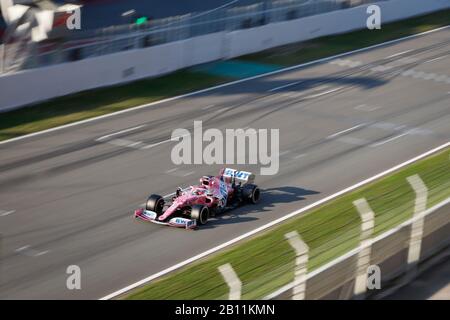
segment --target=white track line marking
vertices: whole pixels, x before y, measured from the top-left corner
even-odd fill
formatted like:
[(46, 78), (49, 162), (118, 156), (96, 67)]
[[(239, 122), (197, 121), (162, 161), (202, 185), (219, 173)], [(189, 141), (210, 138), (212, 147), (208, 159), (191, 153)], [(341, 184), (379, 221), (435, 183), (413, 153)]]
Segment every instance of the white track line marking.
[(47, 250), (43, 251), (38, 251), (34, 249), (32, 249), (30, 245), (26, 245), (15, 250), (16, 253), (20, 253), (26, 255), (26, 256), (37, 257), (47, 254), (47, 253), (51, 251)]
[(365, 123), (363, 123), (352, 127), (338, 132), (328, 136), (326, 139), (331, 139), (338, 136), (348, 132), (353, 131), (356, 129), (361, 127), (365, 125)]
[(141, 148), (141, 150), (146, 150), (163, 144), (170, 142), (172, 142), (172, 139), (169, 139), (161, 141), (160, 142), (149, 145), (147, 145)]
[(339, 88), (332, 89), (327, 91), (312, 95), (306, 97), (306, 99), (311, 99), (320, 97), (340, 90), (344, 87), (337, 87)]
[(272, 92), (285, 88), (292, 86), (293, 86), (302, 82), (304, 81), (297, 81), (295, 82), (294, 82), (281, 86), (273, 88), (269, 90), (268, 91), (268, 92)]
[(167, 139), (150, 145), (147, 145), (139, 149), (144, 150), (149, 149), (166, 143), (171, 142), (177, 142), (177, 139), (182, 138), (191, 134), (187, 134), (185, 135), (177, 136), (172, 139), (172, 138)]
[(358, 61), (353, 61), (349, 59), (338, 59), (329, 63), (334, 64), (343, 67), (355, 67), (361, 65), (362, 63)]
[(240, 300), (241, 298), (242, 282), (239, 278), (235, 271), (232, 267), (231, 264), (227, 263), (227, 264), (219, 266), (218, 269), (227, 284), (229, 288), (229, 300)]
[(410, 50), (403, 51), (389, 56), (388, 55), (387, 59), (399, 56), (412, 51), (412, 49)]
[(404, 132), (406, 133), (403, 133), (393, 137), (379, 142), (371, 145), (371, 147), (377, 147), (387, 143), (398, 139), (409, 134), (409, 132)]
[(188, 172), (184, 174), (183, 173), (183, 177), (186, 177), (195, 173), (195, 171), (192, 171)]
[(28, 249), (29, 247), (30, 249), (30, 245), (26, 245), (26, 246), (21, 247), (15, 250), (15, 252), (21, 252)]
[(137, 141), (139, 142), (135, 142), (129, 145), (128, 146), (128, 147), (132, 147), (132, 148), (137, 146), (143, 143), (141, 142), (143, 141)]
[(443, 56), (439, 57), (425, 61), (424, 63), (429, 63), (440, 60), (446, 57), (447, 56)]
[(47, 250), (37, 253), (34, 255), (35, 257), (43, 255), (48, 253), (49, 251), (50, 250)]
[(306, 156), (308, 154), (299, 154), (295, 156), (294, 155), (294, 159), (298, 159)]
[(96, 139), (96, 141), (102, 141), (112, 137), (120, 134), (129, 132), (137, 130), (143, 127), (145, 127), (145, 125), (140, 125), (135, 127), (123, 130), (113, 133), (106, 135)]
[(87, 119), (56, 127), (25, 135), (7, 140), (0, 141), (0, 145), (17, 141), (67, 128), (104, 119), (129, 112), (138, 110), (165, 103), (196, 95), (207, 92), (230, 86), (249, 81), (278, 74), (289, 71), (306, 67), (324, 62), (327, 62), (337, 58), (351, 55), (358, 53), (367, 51), (418, 37), (437, 32), (450, 28), (450, 25), (400, 38), (381, 43), (347, 52), (319, 59), (305, 63), (292, 66), (281, 69), (258, 75), (230, 82), (181, 95), (153, 102), (96, 117)]
[(384, 171), (337, 192), (311, 204), (285, 215), (266, 224), (230, 240), (174, 265), (152, 275), (103, 297), (99, 300), (108, 300), (118, 296), (158, 278), (198, 260), (249, 237), (260, 232), (279, 224), (293, 217), (305, 212), (326, 202), (336, 198), (342, 195), (358, 188), (366, 184), (376, 180), (399, 169), (426, 157), (443, 149), (450, 146), (450, 141), (442, 145)]
[(134, 145), (141, 143), (142, 142), (136, 142), (124, 139), (114, 139), (109, 141), (106, 143), (113, 145), (123, 147), (130, 147)]
[(161, 145), (165, 143), (171, 142), (172, 141), (171, 139), (167, 139), (167, 140), (160, 141), (160, 142), (149, 145), (147, 145), (143, 147), (139, 148), (142, 150), (145, 150)]
[(2, 210), (0, 210), (0, 216), (2, 217), (7, 216), (11, 214), (15, 213), (15, 210), (8, 211)]
[(200, 108), (203, 110), (207, 110), (216, 106), (213, 104), (211, 105), (210, 105)]

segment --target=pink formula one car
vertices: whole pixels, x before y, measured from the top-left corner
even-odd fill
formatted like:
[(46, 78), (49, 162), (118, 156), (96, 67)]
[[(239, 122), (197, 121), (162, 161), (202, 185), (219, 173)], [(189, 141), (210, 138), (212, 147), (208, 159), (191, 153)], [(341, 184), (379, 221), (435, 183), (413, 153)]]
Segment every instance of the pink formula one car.
[(254, 183), (254, 176), (251, 172), (240, 171), (227, 168), (222, 170), (218, 176), (203, 176), (200, 180), (200, 184), (184, 189), (178, 188), (173, 197), (168, 197), (164, 198), (154, 194), (149, 197), (146, 203), (146, 207), (135, 210), (134, 217), (145, 221), (189, 229), (195, 228), (199, 225), (203, 225), (207, 223), (209, 217), (233, 208), (245, 203), (251, 203), (256, 204), (260, 198), (260, 190)]

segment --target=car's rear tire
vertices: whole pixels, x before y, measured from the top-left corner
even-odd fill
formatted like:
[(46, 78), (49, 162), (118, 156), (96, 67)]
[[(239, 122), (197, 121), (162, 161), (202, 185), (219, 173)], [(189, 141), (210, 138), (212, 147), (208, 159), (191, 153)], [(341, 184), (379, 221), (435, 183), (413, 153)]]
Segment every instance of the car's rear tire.
[(146, 210), (152, 211), (157, 213), (158, 215), (162, 214), (163, 208), (165, 203), (164, 199), (160, 195), (152, 194), (148, 199), (146, 203)]
[(261, 196), (261, 192), (259, 188), (255, 185), (251, 184), (248, 184), (244, 186), (242, 192), (242, 196), (245, 201), (249, 203), (255, 204), (259, 202)]
[(207, 223), (209, 216), (209, 208), (205, 206), (201, 205), (194, 205), (191, 210), (191, 218), (196, 220), (199, 225), (203, 225)]

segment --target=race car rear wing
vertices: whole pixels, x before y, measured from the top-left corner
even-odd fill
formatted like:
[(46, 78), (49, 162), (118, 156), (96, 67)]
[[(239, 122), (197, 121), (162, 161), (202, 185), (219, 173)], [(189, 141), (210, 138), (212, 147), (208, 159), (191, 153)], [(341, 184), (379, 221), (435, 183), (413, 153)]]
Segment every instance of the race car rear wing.
[(254, 183), (255, 177), (255, 175), (250, 172), (243, 171), (239, 171), (234, 169), (228, 168), (226, 168), (223, 173), (223, 177), (229, 178), (233, 178), (233, 176), (236, 180), (236, 182), (242, 182), (243, 184), (250, 183)]

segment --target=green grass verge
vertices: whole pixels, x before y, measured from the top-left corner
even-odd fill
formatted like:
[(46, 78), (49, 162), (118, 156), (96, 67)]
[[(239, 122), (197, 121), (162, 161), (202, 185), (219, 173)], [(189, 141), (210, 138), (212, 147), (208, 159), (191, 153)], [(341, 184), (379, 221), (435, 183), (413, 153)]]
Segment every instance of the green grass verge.
[[(184, 70), (163, 77), (138, 81), (124, 85), (88, 91), (56, 99), (25, 108), (0, 114), (0, 141), (82, 120), (170, 97), (227, 82), (232, 79), (195, 72), (191, 70)], [(365, 30), (334, 36), (325, 37), (298, 44), (277, 48), (253, 55), (248, 55), (238, 59), (281, 65), (292, 65), (310, 61), (397, 38), (432, 29), (448, 24), (450, 20), (450, 10), (446, 10), (420, 17), (413, 18), (400, 22), (383, 25), (381, 30), (371, 31)]]
[(0, 141), (82, 120), (126, 109), (170, 97), (194, 91), (230, 81), (229, 78), (220, 77), (183, 70), (162, 77), (137, 81), (124, 85), (88, 91), (51, 100), (37, 105), (0, 114)]
[(287, 66), (298, 64), (342, 53), (388, 41), (427, 31), (450, 24), (450, 10), (444, 10), (438, 12), (397, 22), (387, 24), (383, 24), (381, 30), (370, 30), (366, 29), (338, 35), (323, 37), (300, 43), (288, 45), (245, 56), (240, 58), (242, 60), (248, 60), (256, 62)]
[(418, 162), (368, 185), (308, 212), (262, 234), (186, 267), (129, 294), (126, 299), (222, 299), (227, 298), (228, 289), (217, 269), (222, 264), (231, 263), (243, 283), (243, 299), (256, 299), (261, 298), (293, 280), (294, 260), (294, 252), (283, 236), (287, 233), (296, 229), (310, 249), (309, 271), (313, 270), (356, 247), (359, 241), (360, 227), (360, 218), (352, 202), (362, 197), (366, 198), (375, 213), (375, 235), (378, 235), (412, 217), (415, 195), (405, 178), (418, 173), (429, 189), (429, 208), (450, 196), (450, 148), (446, 150)]

